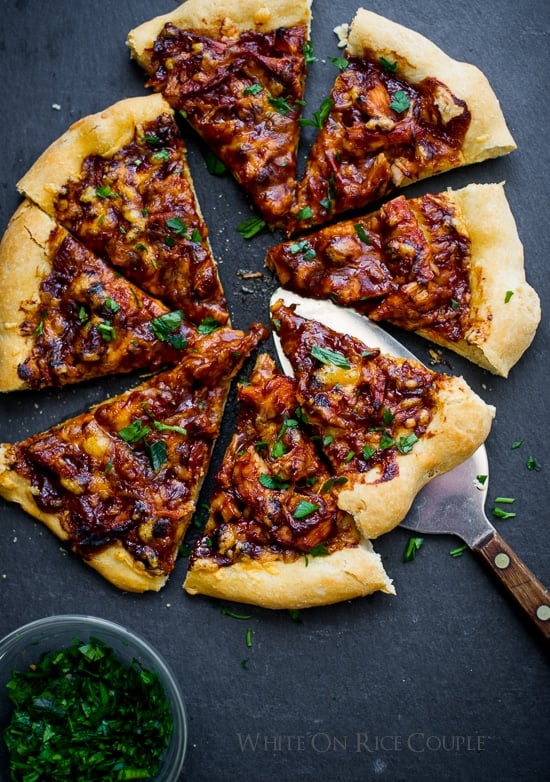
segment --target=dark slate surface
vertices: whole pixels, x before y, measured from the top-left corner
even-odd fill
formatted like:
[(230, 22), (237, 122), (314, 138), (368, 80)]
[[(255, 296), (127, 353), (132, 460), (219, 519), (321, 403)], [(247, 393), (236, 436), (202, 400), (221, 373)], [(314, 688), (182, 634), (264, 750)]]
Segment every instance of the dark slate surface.
[[(218, 603), (181, 592), (187, 562), (183, 557), (162, 593), (141, 596), (120, 593), (62, 548), (49, 532), (17, 508), (0, 501), (0, 636), (28, 621), (56, 613), (90, 613), (120, 622), (152, 640), (177, 672), (189, 712), (189, 748), (183, 778), (197, 782), (219, 782), (232, 779), (333, 782), (337, 780), (516, 781), (549, 778), (550, 671), (541, 644), (488, 573), (469, 552), (457, 560), (448, 555), (458, 541), (451, 537), (427, 539), (414, 564), (401, 562), (408, 534), (399, 528), (376, 543), (399, 594), (394, 598), (382, 595), (303, 613), (297, 623), (287, 613), (251, 609), (252, 619), (243, 622), (221, 614)], [(548, 189), (550, 103), (547, 99), (549, 6), (545, 0), (442, 3), (432, 0), (419, 3), (374, 1), (369, 7), (425, 34), (454, 57), (475, 63), (487, 74), (498, 96), (519, 149), (512, 155), (447, 174), (408, 189), (408, 195), (473, 182), (504, 181), (524, 246), (527, 276), (541, 296), (544, 316), (533, 345), (505, 381), (447, 354), (451, 372), (462, 374), (498, 411), (487, 445), (491, 472), (488, 511), (498, 495), (515, 496), (516, 519), (496, 523), (506, 539), (543, 582), (550, 585), (549, 481), (547, 396), (550, 281), (547, 270), (549, 226)], [(135, 25), (176, 5), (170, 0), (56, 0), (3, 0), (0, 51), (2, 125), (0, 151), (0, 231), (19, 202), (14, 184), (50, 142), (81, 116), (100, 110), (119, 99), (145, 93), (143, 74), (129, 58), (125, 35)], [(208, 176), (197, 140), (187, 133), (190, 161), (235, 325), (246, 328), (253, 319), (267, 320), (267, 301), (274, 284), (269, 276), (246, 281), (238, 272), (262, 269), (269, 235), (245, 243), (235, 226), (249, 214), (249, 207), (233, 181)], [(19, 439), (78, 412), (129, 384), (128, 377), (97, 382), (64, 391), (14, 394), (0, 399), (0, 440)], [(349, 0), (314, 0), (313, 36), (319, 61), (311, 67), (307, 94), (310, 113), (327, 93), (336, 72), (326, 58), (340, 54), (332, 30), (337, 23), (351, 20), (357, 6)], [(215, 456), (219, 460), (231, 431), (235, 413), (232, 399)], [(402, 339), (426, 361), (428, 345), (412, 337)], [(526, 470), (529, 454), (541, 462), (541, 472)], [(252, 648), (244, 643), (248, 626), (252, 632)]]

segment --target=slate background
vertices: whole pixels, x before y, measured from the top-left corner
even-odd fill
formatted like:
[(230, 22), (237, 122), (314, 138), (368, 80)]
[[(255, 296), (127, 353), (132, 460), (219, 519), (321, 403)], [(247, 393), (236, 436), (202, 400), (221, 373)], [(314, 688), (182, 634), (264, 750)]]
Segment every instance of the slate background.
[[(452, 537), (428, 538), (413, 564), (401, 562), (408, 534), (399, 528), (376, 543), (399, 594), (394, 598), (382, 595), (302, 613), (298, 623), (286, 613), (251, 608), (252, 619), (243, 622), (221, 614), (219, 603), (181, 592), (187, 561), (181, 558), (167, 586), (159, 594), (133, 595), (120, 593), (63, 549), (53, 536), (16, 507), (0, 500), (0, 636), (35, 618), (58, 613), (91, 613), (122, 623), (153, 641), (177, 673), (187, 703), (190, 736), (183, 779), (195, 782), (224, 782), (231, 779), (332, 782), (498, 780), (502, 782), (549, 778), (550, 670), (540, 642), (484, 568), (469, 552), (455, 560), (448, 553), (458, 542)], [(542, 298), (543, 318), (533, 345), (505, 381), (448, 354), (448, 372), (459, 373), (498, 411), (487, 445), (490, 463), (488, 512), (497, 495), (515, 496), (516, 519), (496, 523), (502, 534), (542, 581), (550, 585), (549, 481), (547, 397), (550, 284), (547, 270), (549, 226), (548, 189), (550, 103), (547, 99), (550, 7), (545, 0), (440, 3), (373, 0), (369, 7), (425, 34), (453, 56), (477, 64), (491, 80), (519, 149), (510, 156), (452, 172), (407, 189), (409, 195), (473, 182), (506, 181), (506, 191), (524, 246), (527, 277)], [(0, 155), (0, 231), (20, 201), (14, 184), (46, 147), (81, 116), (101, 110), (121, 98), (145, 93), (143, 73), (130, 59), (125, 40), (130, 28), (177, 5), (169, 0), (55, 0), (2, 0), (0, 34), (0, 104), (2, 108)], [(254, 318), (267, 322), (267, 301), (275, 283), (263, 268), (264, 252), (272, 238), (265, 234), (245, 243), (235, 228), (251, 212), (233, 180), (212, 178), (206, 171), (199, 143), (186, 131), (190, 162), (235, 325), (246, 328)], [(17, 440), (76, 413), (137, 381), (127, 377), (100, 381), (61, 391), (13, 394), (0, 398), (0, 441)], [(333, 26), (352, 19), (357, 6), (349, 0), (314, 0), (313, 40), (318, 61), (309, 69), (307, 117), (327, 94), (336, 72), (326, 57), (339, 55)], [(218, 461), (231, 433), (236, 409), (232, 397), (216, 452)], [(402, 340), (428, 361), (428, 344), (405, 334)], [(239, 271), (264, 271), (262, 278), (245, 281)], [(540, 472), (526, 470), (529, 454), (543, 465)], [(246, 628), (252, 628), (253, 647), (245, 646)], [(207, 480), (202, 500), (207, 503), (210, 484)], [(521, 449), (510, 448), (515, 440), (524, 440)], [(304, 149), (312, 137), (304, 132)]]

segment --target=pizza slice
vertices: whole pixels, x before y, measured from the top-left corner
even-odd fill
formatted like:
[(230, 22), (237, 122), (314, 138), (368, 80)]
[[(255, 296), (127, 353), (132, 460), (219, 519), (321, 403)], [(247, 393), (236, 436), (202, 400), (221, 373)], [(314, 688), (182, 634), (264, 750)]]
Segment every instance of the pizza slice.
[(339, 507), (352, 515), (362, 534), (371, 540), (389, 531), (402, 521), (420, 489), (434, 477), (450, 470), (471, 456), (488, 436), (495, 410), (476, 394), (462, 378), (434, 372), (416, 360), (399, 358), (370, 347), (353, 336), (338, 333), (317, 321), (305, 318), (296, 313), (295, 308), (278, 301), (272, 305), (272, 323), (297, 381), (297, 399), (302, 413), (329, 466)]
[(0, 299), (0, 392), (43, 388), (81, 382), (95, 377), (144, 369), (154, 371), (180, 360), (185, 350), (192, 348), (198, 336), (198, 329), (187, 322), (182, 310), (171, 310), (119, 275), (37, 206), (26, 199), (12, 217), (0, 244), (0, 286), (4, 294)]
[(353, 308), (374, 321), (386, 321), (406, 330), (415, 332), (461, 355), (496, 374), (506, 376), (533, 340), (541, 315), (538, 295), (525, 279), (523, 249), (502, 184), (485, 184), (407, 199), (399, 196), (387, 202), (377, 212), (321, 228), (305, 237), (271, 246), (266, 255), (266, 265), (275, 272), (283, 286), (303, 296), (319, 299), (330, 299), (339, 305)]
[(299, 119), (303, 103), (310, 21), (311, 0), (227, 0), (222, 3), (188, 0), (175, 10), (146, 22), (129, 33), (128, 40), (132, 55), (149, 76), (147, 85), (162, 93), (168, 102), (181, 113), (210, 149), (233, 174), (268, 224), (278, 223), (288, 212), (293, 201), (296, 171), (296, 153), (300, 132)]
[(0, 445), (0, 496), (20, 504), (26, 512), (41, 521), (89, 565), (120, 589), (138, 592), (161, 589), (173, 569), (181, 541), (190, 522), (218, 433), (231, 379), (241, 367), (246, 357), (268, 333), (263, 326), (253, 326), (247, 334), (224, 326), (203, 337), (178, 365), (64, 423), (17, 443)]
[(239, 386), (239, 411), (237, 427), (216, 477), (216, 484), (210, 503), (210, 515), (203, 533), (196, 542), (184, 585), (185, 591), (276, 609), (296, 609), (328, 604), (368, 594), (377, 590), (394, 594), (394, 589), (369, 541), (359, 534), (351, 516), (338, 508), (334, 481), (304, 424), (297, 396), (297, 382), (276, 370), (273, 360), (265, 353), (258, 357), (250, 382)]
[(20, 192), (38, 205), (87, 247), (152, 296), (160, 299), (171, 309), (182, 309), (195, 325), (208, 317), (223, 325), (228, 322), (228, 310), (187, 162), (186, 149), (176, 124), (173, 111), (159, 94), (119, 101), (102, 112), (84, 117), (75, 123), (43, 153), (17, 184)]
[(329, 96), (317, 115), (324, 121), (311, 149), (304, 175), (299, 184), (292, 217), (287, 226), (289, 235), (326, 222), (338, 214), (363, 207), (410, 183), (450, 169), (507, 154), (517, 147), (507, 127), (497, 98), (484, 74), (474, 65), (454, 60), (422, 35), (365, 9), (359, 9), (349, 29), (342, 66)]

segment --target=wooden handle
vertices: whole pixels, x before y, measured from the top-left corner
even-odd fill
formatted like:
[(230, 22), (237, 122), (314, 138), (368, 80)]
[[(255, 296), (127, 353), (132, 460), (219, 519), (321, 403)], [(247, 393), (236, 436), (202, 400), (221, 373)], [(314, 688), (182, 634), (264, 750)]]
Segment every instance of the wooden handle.
[(515, 600), (517, 604), (542, 633), (546, 640), (550, 642), (550, 591), (540, 582), (502, 538), (499, 533), (496, 532), (473, 549), (500, 580)]

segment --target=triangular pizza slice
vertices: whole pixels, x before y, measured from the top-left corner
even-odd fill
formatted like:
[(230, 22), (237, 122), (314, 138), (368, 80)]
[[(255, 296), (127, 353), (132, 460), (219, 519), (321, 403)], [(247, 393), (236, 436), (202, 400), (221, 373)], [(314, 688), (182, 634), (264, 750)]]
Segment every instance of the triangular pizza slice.
[(164, 95), (167, 101), (185, 117), (211, 150), (233, 174), (268, 224), (278, 223), (288, 212), (293, 201), (296, 171), (296, 157), (306, 74), (306, 55), (309, 44), (310, 12), (311, 0), (227, 0), (222, 3), (188, 0), (175, 10), (146, 22), (129, 33), (128, 42), (133, 56), (149, 76), (148, 85)]
[(172, 369), (154, 376), (142, 384), (40, 434), (36, 434), (18, 443), (0, 445), (0, 496), (20, 504), (30, 514), (41, 521), (79, 556), (120, 589), (138, 592), (161, 589), (173, 569), (181, 541), (190, 522), (218, 433), (231, 379), (267, 332), (263, 326), (253, 326), (247, 334), (224, 327), (202, 337), (199, 345)]
[(362, 534), (371, 539), (389, 531), (402, 521), (420, 489), (434, 477), (450, 470), (471, 456), (488, 436), (495, 410), (478, 396), (462, 378), (432, 371), (417, 360), (396, 357), (366, 345), (354, 336), (339, 333), (317, 321), (303, 317), (280, 300), (272, 305), (272, 322), (297, 382), (297, 398), (301, 411), (335, 478), (338, 506), (353, 516)]
[(25, 200), (12, 217), (0, 244), (0, 286), (4, 293), (0, 301), (0, 392), (68, 385), (102, 376), (145, 369), (151, 372), (180, 360), (186, 349), (192, 348), (199, 335), (199, 329), (188, 323), (183, 310), (171, 310), (117, 273), (32, 202)]
[(387, 202), (377, 212), (326, 226), (305, 236), (272, 246), (267, 252), (266, 265), (275, 272), (284, 287), (308, 298), (333, 300), (337, 305), (353, 308), (373, 320), (390, 322), (398, 327), (415, 332), (463, 356), (496, 374), (505, 376), (531, 343), (541, 317), (539, 297), (525, 279), (523, 248), (502, 184), (483, 184), (407, 199), (401, 195)]
[(220, 324), (228, 323), (228, 310), (208, 237), (208, 232), (200, 211), (187, 161), (186, 150), (171, 108), (159, 94), (119, 101), (101, 112), (81, 118), (48, 147), (18, 183), (19, 191), (39, 206), (90, 249), (151, 295), (162, 300), (170, 309), (182, 309), (195, 325), (208, 317)]
[(322, 125), (310, 152), (304, 175), (299, 184), (292, 217), (287, 227), (289, 235), (329, 221), (334, 215), (361, 208), (408, 184), (447, 170), (506, 154), (514, 150), (516, 145), (506, 125), (498, 100), (485, 75), (474, 65), (454, 60), (432, 42), (416, 32), (370, 11), (359, 9), (348, 31), (344, 58), (338, 58), (342, 68), (327, 99), (317, 114)]
[(378, 590), (393, 594), (394, 589), (369, 541), (359, 534), (351, 516), (338, 508), (331, 474), (304, 425), (297, 394), (296, 381), (277, 370), (270, 356), (262, 354), (258, 358), (249, 383), (239, 385), (239, 413), (237, 427), (216, 477), (216, 485), (209, 504), (210, 515), (203, 533), (194, 546), (184, 587), (189, 594), (199, 594), (276, 609), (297, 609), (328, 604), (365, 595)]

